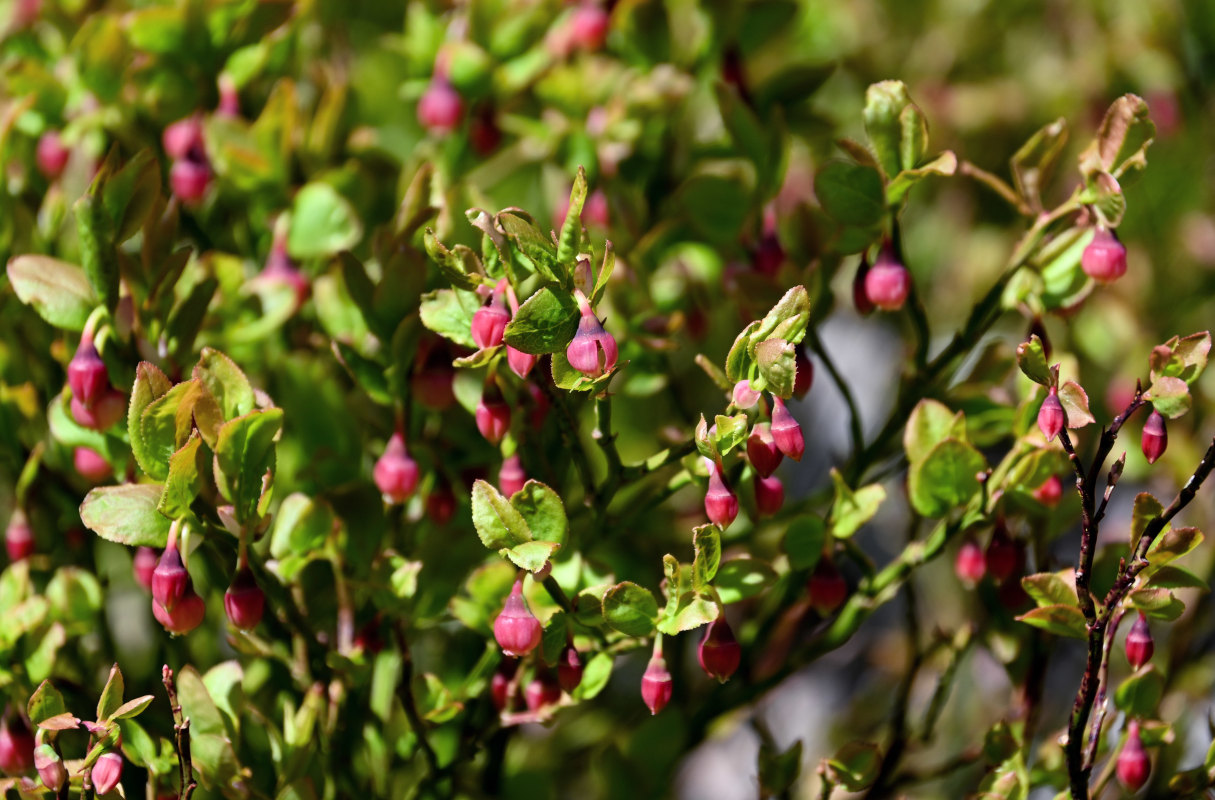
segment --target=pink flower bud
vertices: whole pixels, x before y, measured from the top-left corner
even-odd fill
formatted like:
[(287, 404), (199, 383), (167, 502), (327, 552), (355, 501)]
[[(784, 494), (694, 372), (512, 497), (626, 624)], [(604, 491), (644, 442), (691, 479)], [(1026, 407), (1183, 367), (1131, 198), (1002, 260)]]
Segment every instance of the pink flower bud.
[(528, 415), (529, 423), (534, 429), (541, 429), (547, 417), (550, 407), (550, 400), (544, 389), (535, 383), (527, 383), (525, 387), (531, 402), (531, 409)]
[(138, 547), (133, 560), (133, 572), (137, 581), (143, 586), (150, 591), (152, 587), (154, 572), (158, 564), (160, 557), (154, 549), (147, 547)]
[(311, 288), (309, 280), (300, 270), (293, 259), (288, 254), (285, 241), (276, 235), (271, 251), (259, 276), (260, 280), (271, 284), (290, 288), (295, 298), (295, 309), (301, 307), (309, 297)]
[(163, 552), (152, 576), (152, 593), (154, 601), (168, 611), (172, 611), (191, 587), (190, 577), (184, 565), (176, 544), (171, 542)]
[(995, 584), (1001, 584), (1016, 572), (1020, 563), (1020, 551), (1016, 544), (1011, 538), (1004, 523), (1000, 520), (994, 529), (992, 538), (984, 554), (984, 561), (985, 571), (990, 574)]
[(743, 379), (736, 383), (732, 391), (732, 401), (734, 405), (741, 409), (751, 408), (757, 403), (761, 395), (759, 391), (752, 389), (749, 380)]
[(1165, 419), (1158, 411), (1153, 410), (1144, 424), (1141, 439), (1141, 447), (1144, 455), (1149, 464), (1154, 464), (1164, 453), (1167, 447), (1168, 441)]
[(589, 226), (605, 229), (609, 227), (610, 217), (610, 210), (608, 200), (603, 190), (596, 189), (589, 194), (584, 205), (582, 216)]
[(502, 494), (508, 498), (523, 488), (527, 480), (527, 476), (523, 468), (520, 458), (516, 454), (505, 459), (499, 471), (498, 477), (499, 489)]
[(517, 579), (501, 611), (494, 623), (494, 636), (506, 655), (521, 657), (532, 651), (540, 642), (542, 635), (542, 625), (531, 612), (522, 594), (522, 579)]
[(672, 677), (660, 652), (656, 652), (652, 657), (643, 675), (641, 683), (641, 693), (643, 701), (650, 710), (652, 715), (659, 713), (668, 703), (672, 697), (673, 689)]
[(370, 654), (379, 654), (384, 648), (384, 642), (380, 630), (380, 623), (378, 615), (361, 627), (355, 635), (352, 643), (354, 648)]
[(54, 181), (61, 175), (69, 159), (71, 151), (64, 145), (57, 131), (48, 131), (39, 138), (36, 149), (36, 163), (39, 170), (47, 180)]
[(898, 258), (891, 244), (885, 243), (876, 260), (865, 277), (864, 292), (870, 303), (880, 309), (886, 311), (895, 311), (902, 308), (911, 290), (911, 275), (907, 268)]
[(983, 550), (975, 540), (967, 539), (960, 548), (955, 558), (954, 567), (956, 575), (963, 584), (968, 587), (973, 587), (980, 581), (986, 573), (986, 560)]
[(32, 530), (24, 513), (16, 509), (11, 516), (5, 532), (5, 546), (10, 561), (15, 562), (24, 560), (35, 552), (35, 542)]
[(711, 522), (723, 530), (729, 526), (737, 516), (739, 505), (737, 498), (725, 483), (720, 470), (716, 465), (711, 465), (709, 472), (709, 481), (704, 500), (706, 514)]
[(67, 368), (68, 383), (74, 398), (79, 400), (85, 407), (91, 408), (106, 392), (110, 386), (107, 369), (94, 345), (91, 337), (83, 337), (80, 342), (76, 351)]
[(471, 325), (471, 332), (473, 340), (478, 347), (483, 349), (497, 346), (502, 344), (504, 331), (511, 318), (509, 310), (502, 304), (501, 295), (496, 293), (489, 304), (481, 306), (474, 314)]
[(496, 709), (500, 712), (508, 707), (510, 686), (520, 663), (513, 659), (507, 659), (502, 661), (492, 677), (490, 686), (491, 692), (491, 699)]
[(162, 142), (166, 153), (171, 160), (183, 160), (194, 150), (201, 152), (204, 145), (202, 124), (200, 119), (196, 114), (168, 125), (163, 133)]
[(618, 350), (615, 338), (605, 330), (588, 305), (583, 305), (577, 332), (567, 348), (566, 355), (570, 365), (589, 377), (596, 378), (612, 370), (617, 362)]
[(70, 408), (73, 419), (79, 424), (84, 427), (100, 431), (108, 430), (126, 416), (127, 404), (125, 395), (112, 389), (106, 389), (90, 408), (75, 397), (71, 399)]
[(760, 516), (770, 516), (779, 512), (783, 505), (784, 499), (784, 490), (782, 482), (776, 477), (772, 476), (768, 477), (756, 476), (755, 481), (755, 499), (758, 512)]
[(867, 278), (870, 270), (870, 266), (866, 257), (863, 257), (855, 274), (852, 286), (852, 295), (855, 308), (860, 315), (866, 316), (874, 312), (875, 306), (867, 293), (866, 286)]
[(1150, 758), (1144, 747), (1141, 739), (1138, 721), (1133, 720), (1129, 723), (1127, 739), (1118, 757), (1116, 764), (1116, 774), (1119, 781), (1129, 792), (1135, 792), (1142, 788), (1147, 782), (1151, 772), (1151, 763)]
[(237, 628), (243, 630), (251, 630), (259, 624), (263, 616), (265, 604), (265, 595), (256, 582), (250, 570), (246, 567), (238, 570), (224, 596), (225, 611), (231, 623)]
[(211, 179), (211, 171), (209, 165), (204, 161), (196, 160), (192, 158), (184, 158), (173, 162), (170, 171), (170, 185), (174, 194), (187, 206), (195, 205), (201, 201), (207, 192)]
[(85, 447), (75, 447), (73, 453), (74, 467), (79, 475), (87, 481), (94, 484), (103, 482), (112, 475), (112, 468), (103, 456), (91, 448)]
[(1154, 652), (1154, 643), (1150, 628), (1145, 615), (1141, 610), (1128, 633), (1125, 642), (1125, 651), (1128, 663), (1137, 670), (1149, 662)]
[(526, 353), (507, 345), (506, 350), (507, 363), (511, 370), (520, 378), (526, 378), (537, 362), (538, 356)]
[(1057, 389), (1053, 386), (1048, 389), (1048, 394), (1040, 407), (1038, 415), (1038, 425), (1047, 442), (1052, 441), (1063, 429), (1066, 423), (1066, 415), (1061, 402), (1058, 397)]
[(800, 426), (781, 398), (773, 396), (774, 407), (772, 413), (771, 432), (776, 445), (783, 454), (796, 461), (800, 461), (804, 453), (804, 439)]
[(485, 391), (475, 411), (475, 418), (478, 429), (484, 438), (492, 444), (496, 445), (504, 438), (510, 427), (511, 415), (511, 410), (495, 387)]
[(776, 276), (786, 259), (786, 254), (777, 236), (773, 233), (766, 233), (761, 237), (752, 257), (752, 265), (755, 271), (761, 275), (771, 277)]
[(811, 605), (820, 615), (827, 616), (837, 610), (845, 601), (848, 595), (848, 585), (830, 557), (824, 556), (819, 560), (807, 583), (808, 598)]
[(34, 752), (34, 765), (44, 786), (52, 792), (58, 792), (68, 780), (68, 774), (62, 759), (53, 746), (48, 743), (37, 747)]
[(705, 635), (698, 648), (698, 660), (701, 667), (708, 676), (724, 683), (732, 676), (739, 666), (741, 658), (741, 649), (729, 625), (723, 611), (716, 619), (708, 624)]
[(528, 685), (525, 691), (525, 700), (528, 710), (535, 712), (545, 707), (557, 704), (561, 699), (561, 688), (547, 670), (541, 670)]
[(167, 630), (176, 635), (183, 635), (197, 628), (201, 623), (205, 615), (205, 603), (190, 586), (185, 594), (180, 598), (171, 611), (166, 609), (154, 599), (152, 605), (154, 618)]
[(1035, 499), (1042, 504), (1052, 508), (1058, 504), (1062, 498), (1063, 490), (1063, 485), (1061, 480), (1058, 475), (1052, 475), (1040, 486), (1031, 493)]
[(569, 23), (570, 28), (569, 33), (571, 41), (575, 46), (588, 51), (597, 51), (603, 46), (608, 33), (610, 22), (608, 12), (590, 0), (586, 1), (574, 11)]
[(463, 113), (463, 102), (459, 93), (444, 80), (435, 79), (420, 98), (417, 107), (417, 118), (420, 124), (433, 134), (444, 135), (451, 133), (458, 127)]
[(485, 157), (497, 150), (502, 140), (502, 132), (496, 122), (492, 106), (487, 105), (478, 113), (473, 116), (469, 128), (469, 140), (475, 152), (479, 155)]
[(0, 722), (0, 770), (11, 776), (21, 775), (29, 771), (34, 763), (35, 740), (25, 723), (18, 716)]
[(1127, 251), (1114, 232), (1100, 225), (1096, 230), (1093, 238), (1082, 253), (1081, 264), (1083, 271), (1095, 280), (1106, 283), (1115, 281), (1124, 275), (1127, 269)]
[(784, 458), (774, 439), (768, 422), (761, 422), (754, 425), (748, 438), (747, 447), (747, 456), (752, 466), (759, 475), (763, 477), (771, 476)]
[(796, 372), (793, 396), (799, 399), (803, 398), (809, 391), (813, 383), (814, 371), (813, 363), (808, 359), (803, 344), (797, 344), (795, 348), (795, 362)]
[(432, 410), (443, 411), (452, 406), (455, 401), (453, 387), (454, 371), (449, 364), (444, 366), (427, 366), (414, 374), (411, 379), (411, 392), (423, 406)]
[(398, 431), (391, 436), (383, 453), (374, 466), (373, 475), (377, 487), (383, 495), (386, 502), (393, 504), (401, 504), (415, 492), (419, 478), (419, 469), (417, 464), (408, 454), (402, 434)]
[(573, 693), (581, 683), (584, 669), (580, 655), (571, 643), (567, 645), (560, 654), (557, 667), (558, 681), (562, 690), (569, 694)]
[(240, 104), (238, 90), (231, 76), (222, 73), (217, 80), (219, 99), (216, 111), (217, 116), (235, 118), (240, 117)]
[(426, 497), (426, 513), (433, 522), (441, 527), (448, 524), (454, 515), (456, 508), (457, 500), (450, 487), (444, 483), (435, 487)]
[(121, 777), (124, 764), (122, 756), (115, 752), (107, 752), (100, 757), (92, 767), (91, 778), (96, 794), (102, 796), (114, 790), (118, 785)]

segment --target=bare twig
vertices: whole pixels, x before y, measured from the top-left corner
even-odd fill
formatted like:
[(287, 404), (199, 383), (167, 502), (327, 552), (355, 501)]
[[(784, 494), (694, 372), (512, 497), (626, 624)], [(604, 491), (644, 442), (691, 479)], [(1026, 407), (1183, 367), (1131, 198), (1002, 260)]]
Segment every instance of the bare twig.
[(424, 725), (419, 713), (412, 683), (413, 673), (412, 656), (402, 627), (399, 623), (394, 629), (402, 661), (402, 675), (398, 686), (402, 707), (410, 725), (414, 732), (431, 776), (436, 777), (440, 772), (437, 756), (428, 739)]
[(173, 672), (166, 663), (162, 668), (162, 681), (168, 696), (174, 721), (175, 747), (178, 755), (179, 773), (179, 800), (189, 800), (198, 786), (194, 776), (190, 746), (190, 719), (183, 716), (183, 712), (177, 696)]

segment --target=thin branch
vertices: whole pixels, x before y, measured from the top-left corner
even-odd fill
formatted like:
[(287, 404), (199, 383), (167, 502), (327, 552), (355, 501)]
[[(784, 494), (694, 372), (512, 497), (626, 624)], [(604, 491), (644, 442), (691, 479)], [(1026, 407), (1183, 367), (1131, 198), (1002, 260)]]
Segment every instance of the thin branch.
[(1091, 771), (1095, 762), (1102, 730), (1108, 711), (1107, 693), (1108, 689), (1108, 670), (1110, 656), (1118, 628), (1126, 609), (1119, 609), (1107, 627), (1104, 651), (1099, 670), (1098, 679), (1098, 688), (1095, 704), (1097, 712), (1091, 727), (1087, 750), (1085, 754), (1084, 765), (1086, 769)]
[(563, 440), (581, 480), (584, 491), (584, 502), (591, 506), (596, 503), (596, 488), (592, 471), (581, 441), (577, 422), (565, 401), (565, 397), (546, 382), (540, 380), (539, 385), (549, 399), (551, 405), (556, 408), (559, 426)]
[(854, 395), (820, 340), (816, 329), (811, 325), (807, 330), (805, 340), (808, 346), (816, 355), (823, 364), (842, 396), (849, 411), (849, 427), (851, 439), (851, 451), (858, 454), (863, 447), (864, 441), (860, 415)]
[(408, 721), (415, 734), (431, 776), (436, 778), (440, 772), (437, 756), (428, 739), (425, 727), (418, 710), (417, 703), (412, 684), (413, 674), (412, 656), (401, 623), (395, 627), (395, 633), (402, 660), (402, 672), (398, 687), (402, 706)]
[(194, 775), (190, 746), (190, 719), (183, 716), (183, 712), (177, 696), (173, 671), (165, 664), (162, 668), (162, 681), (168, 696), (174, 721), (175, 745), (178, 756), (179, 772), (179, 800), (189, 800), (197, 787)]
[(958, 172), (976, 180), (997, 194), (1011, 205), (1020, 213), (1026, 216), (1033, 214), (1031, 210), (1020, 197), (1013, 188), (1002, 179), (994, 174), (980, 168), (967, 160), (961, 160), (958, 165)]

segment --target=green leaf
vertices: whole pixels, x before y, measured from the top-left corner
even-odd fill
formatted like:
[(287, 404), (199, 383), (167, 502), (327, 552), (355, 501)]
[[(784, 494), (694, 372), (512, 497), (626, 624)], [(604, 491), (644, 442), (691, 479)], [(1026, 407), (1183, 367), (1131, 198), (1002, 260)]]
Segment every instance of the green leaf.
[(832, 779), (850, 791), (856, 792), (864, 790), (876, 779), (881, 761), (880, 752), (876, 744), (864, 742), (851, 742), (840, 748), (832, 758), (827, 761), (827, 770)]
[(885, 488), (877, 484), (866, 486), (854, 492), (848, 486), (839, 470), (832, 467), (831, 474), (835, 490), (835, 496), (829, 520), (831, 534), (837, 538), (849, 538), (866, 523), (875, 516), (881, 504), (886, 498)]
[(556, 611), (544, 625), (540, 650), (543, 661), (551, 666), (557, 664), (558, 659), (567, 642), (567, 636), (569, 628), (569, 621), (564, 611)]
[(532, 541), (532, 533), (524, 517), (495, 487), (483, 480), (478, 479), (474, 484), (472, 491), (472, 512), (473, 522), (479, 537), (486, 548), (494, 551), (513, 548), (519, 545)]
[(480, 304), (475, 294), (468, 292), (449, 289), (440, 289), (423, 296), (419, 310), (421, 320), (425, 327), (457, 344), (475, 350), (476, 345), (471, 336), (472, 317)]
[(573, 265), (577, 255), (582, 228), (581, 215), (586, 198), (588, 189), (585, 171), (580, 165), (571, 190), (568, 209), (559, 235), (556, 255), (557, 261), (568, 269)]
[(610, 678), (614, 659), (611, 654), (604, 652), (598, 652), (585, 665), (581, 682), (575, 691), (573, 697), (578, 700), (590, 700), (599, 694), (606, 686)]
[(120, 706), (110, 715), (110, 719), (129, 719), (139, 715), (154, 701), (155, 695), (145, 695), (126, 702)]
[(157, 467), (152, 446), (142, 437), (142, 416), (147, 407), (154, 401), (164, 397), (173, 386), (161, 370), (151, 363), (144, 361), (137, 364), (128, 410), (128, 431), (133, 455), (140, 467), (146, 473), (151, 474)]
[(603, 608), (605, 621), (613, 629), (628, 636), (637, 637), (649, 636), (653, 632), (659, 616), (657, 602), (650, 592), (637, 584), (625, 581), (609, 588), (603, 598)]
[(870, 85), (866, 92), (866, 104), (862, 113), (864, 127), (872, 149), (886, 177), (893, 177), (900, 171), (903, 131), (900, 115), (911, 103), (905, 85), (900, 81), (888, 80)]
[(763, 380), (765, 389), (778, 396), (785, 399), (792, 397), (796, 376), (795, 348), (793, 344), (781, 338), (770, 338), (759, 343), (755, 349), (755, 360), (759, 373)]
[(1097, 172), (1108, 172), (1116, 179), (1126, 172), (1140, 168), (1146, 164), (1145, 152), (1155, 137), (1155, 126), (1151, 121), (1148, 106), (1142, 98), (1132, 94), (1125, 94), (1110, 106), (1095, 139), (1080, 157), (1081, 171), (1087, 176)]
[(592, 307), (596, 307), (602, 298), (614, 271), (616, 260), (615, 253), (611, 241), (605, 241), (605, 250), (602, 264), (595, 280), (595, 284), (591, 300)]
[(335, 516), (331, 506), (323, 500), (315, 499), (301, 493), (293, 493), (283, 500), (274, 518), (274, 527), (271, 540), (271, 554), (276, 558), (281, 559), (288, 555), (305, 556), (310, 554), (321, 546), (333, 531)]
[(539, 541), (528, 541), (509, 548), (504, 548), (498, 552), (507, 558), (518, 567), (534, 573), (542, 570), (551, 557), (552, 553), (560, 546), (557, 542)]
[(243, 525), (257, 518), (259, 502), (262, 496), (264, 481), (268, 472), (272, 475), (276, 456), (275, 439), (281, 430), (283, 422), (283, 411), (277, 407), (264, 410), (255, 410), (227, 422), (220, 427), (215, 453), (216, 481), (223, 497), (234, 506), (236, 519)]
[(1039, 573), (1022, 577), (1021, 584), (1025, 591), (1035, 602), (1040, 607), (1055, 605), (1077, 606), (1078, 600), (1074, 587), (1068, 584), (1059, 573)]
[(7, 264), (7, 275), (15, 293), (21, 302), (32, 307), (46, 322), (58, 328), (71, 331), (82, 331), (89, 316), (100, 302), (83, 270), (78, 266), (43, 255), (31, 255), (14, 256)]
[(292, 206), (287, 242), (287, 250), (293, 258), (302, 259), (330, 256), (340, 251), (355, 248), (362, 236), (362, 226), (354, 209), (349, 202), (330, 184), (315, 181), (307, 184), (296, 193)]
[(778, 753), (768, 740), (761, 739), (758, 757), (758, 773), (761, 797), (776, 797), (787, 796), (787, 792), (794, 784), (800, 774), (803, 748), (802, 740), (798, 740), (786, 750)]
[(1154, 665), (1149, 664), (1126, 679), (1116, 688), (1114, 696), (1115, 706), (1132, 717), (1145, 718), (1152, 718), (1156, 716), (1157, 708), (1162, 698), (1164, 689), (1164, 678)]
[(1209, 586), (1205, 580), (1191, 572), (1182, 568), (1173, 566), (1162, 566), (1152, 571), (1144, 585), (1154, 588), (1198, 588), (1209, 592)]
[(750, 335), (749, 348), (753, 356), (760, 342), (773, 338), (780, 338), (794, 344), (800, 343), (803, 339), (808, 326), (810, 314), (810, 298), (805, 286), (797, 285), (788, 290), (782, 297), (755, 326)]
[(714, 420), (715, 432), (712, 438), (717, 452), (724, 456), (745, 442), (747, 438), (749, 421), (745, 413), (740, 413), (733, 416), (717, 415)]
[(133, 448), (140, 465), (149, 476), (157, 480), (165, 480), (169, 473), (169, 462), (171, 455), (187, 442), (194, 424), (193, 407), (199, 386), (194, 380), (174, 385), (167, 393), (149, 403), (140, 415), (138, 427), (132, 436)]
[(822, 556), (824, 542), (826, 541), (826, 526), (822, 519), (811, 514), (795, 518), (786, 530), (784, 540), (784, 549), (788, 556), (791, 568), (798, 570), (812, 570)]
[(1166, 588), (1143, 588), (1137, 589), (1129, 594), (1127, 600), (1132, 607), (1142, 611), (1150, 617), (1170, 621), (1177, 619), (1184, 611), (1185, 605)]
[(893, 178), (886, 187), (885, 195), (887, 204), (891, 206), (897, 206), (914, 186), (926, 178), (933, 175), (950, 176), (955, 174), (958, 164), (957, 155), (951, 151), (944, 151), (931, 161), (915, 169), (904, 169)]
[(1188, 384), (1182, 379), (1177, 377), (1161, 376), (1154, 381), (1147, 393), (1154, 409), (1167, 418), (1174, 419), (1182, 416), (1190, 410), (1192, 402)]
[(814, 182), (815, 192), (825, 212), (839, 224), (866, 228), (878, 224), (886, 213), (885, 197), (881, 175), (872, 167), (837, 159), (829, 161), (816, 175)]
[(674, 636), (706, 625), (720, 616), (720, 609), (717, 603), (707, 596), (691, 591), (687, 591), (680, 595), (674, 604), (669, 604), (657, 626), (658, 630), (665, 635)]
[(1081, 428), (1096, 421), (1089, 409), (1089, 403), (1087, 395), (1082, 387), (1075, 382), (1068, 380), (1058, 388), (1058, 396), (1064, 408), (1067, 427), (1074, 429)]
[(939, 517), (970, 500), (980, 489), (978, 475), (988, 468), (985, 459), (973, 446), (955, 439), (948, 438), (934, 446), (921, 462), (913, 462), (909, 471), (908, 490), (912, 505), (918, 513), (926, 517)]
[(1174, 337), (1167, 342), (1154, 348), (1149, 359), (1152, 383), (1162, 377), (1171, 377), (1180, 378), (1188, 384), (1193, 384), (1202, 373), (1207, 364), (1212, 345), (1211, 333), (1205, 331), (1182, 338)]
[(352, 347), (335, 339), (330, 342), (335, 357), (359, 387), (363, 389), (374, 402), (382, 406), (392, 407), (394, 400), (383, 365), (365, 357)]
[(1084, 616), (1075, 605), (1048, 605), (1034, 609), (1015, 618), (1020, 621), (1054, 634), (1062, 636), (1080, 639), (1085, 639), (1087, 635)]
[(39, 726), (46, 720), (68, 712), (62, 695), (48, 680), (44, 680), (30, 697), (27, 706), (27, 714), (30, 720), (34, 725)]
[(777, 574), (767, 563), (758, 559), (746, 558), (739, 558), (722, 562), (713, 581), (720, 602), (725, 605), (741, 601), (758, 594), (774, 582)]
[(1149, 572), (1181, 557), (1187, 554), (1199, 545), (1203, 540), (1203, 533), (1194, 527), (1184, 527), (1166, 531), (1157, 537), (1148, 551), (1147, 558), (1151, 565), (1148, 569)]
[(85, 498), (80, 508), (80, 516), (84, 525), (102, 538), (124, 545), (162, 548), (166, 545), (170, 524), (170, 520), (158, 512), (157, 507), (163, 488), (158, 484), (124, 484), (93, 488)]
[(1042, 189), (1047, 185), (1067, 141), (1067, 121), (1060, 118), (1039, 129), (1014, 155), (1011, 160), (1011, 170), (1018, 193), (1033, 207), (1040, 207)]
[(707, 590), (717, 573), (720, 564), (722, 548), (720, 534), (714, 525), (704, 525), (696, 528), (693, 533), (694, 558), (692, 570), (692, 586), (697, 593)]
[(568, 532), (568, 521), (563, 502), (557, 492), (541, 482), (528, 479), (523, 488), (510, 497), (510, 504), (522, 516), (531, 535), (535, 540), (554, 543), (558, 545), (565, 543)]
[(157, 509), (169, 519), (179, 519), (190, 513), (190, 507), (201, 488), (200, 437), (194, 433), (187, 443), (170, 457), (168, 475)]
[(102, 209), (106, 217), (106, 228), (111, 234), (112, 244), (117, 245), (131, 238), (143, 225), (147, 217), (159, 198), (161, 183), (161, 174), (158, 160), (150, 148), (144, 148), (138, 152), (118, 171), (104, 176), (101, 182), (100, 191)]
[(449, 250), (436, 237), (432, 229), (426, 228), (424, 235), (424, 245), (427, 253), (440, 269), (441, 273), (454, 287), (465, 290), (473, 290), (483, 282), (479, 275), (469, 270), (469, 266), (476, 265), (476, 255), (466, 247)]
[(192, 373), (192, 377), (199, 380), (207, 388), (218, 403), (226, 421), (249, 413), (256, 405), (254, 390), (243, 372), (228, 356), (210, 347), (204, 347), (200, 354), (199, 360)]
[(1147, 526), (1152, 520), (1162, 515), (1164, 510), (1163, 505), (1151, 493), (1141, 492), (1135, 498), (1132, 513), (1132, 523), (1130, 531), (1130, 544), (1133, 550)]
[(915, 464), (924, 461), (932, 448), (945, 439), (951, 437), (962, 441), (966, 440), (966, 429), (964, 416), (959, 411), (956, 415), (940, 402), (930, 399), (920, 401), (914, 408), (908, 420), (904, 433), (904, 446), (909, 462)]
[(518, 251), (529, 260), (537, 272), (549, 282), (567, 287), (569, 280), (569, 274), (565, 266), (558, 262), (554, 246), (534, 225), (515, 214), (504, 212), (497, 216), (498, 224)]
[[(198, 673), (192, 666), (185, 666), (177, 673), (176, 680), (177, 692), (184, 716), (189, 717), (191, 722), (190, 730), (191, 752), (194, 764), (204, 788), (226, 784), (237, 773), (238, 763), (223, 718)], [(289, 726), (288, 733), (294, 732)]]
[(83, 271), (98, 298), (112, 312), (116, 309), (119, 297), (119, 267), (114, 246), (104, 220), (99, 200), (90, 193), (76, 201), (74, 207)]
[(122, 698), (125, 690), (123, 674), (116, 663), (110, 670), (109, 677), (101, 693), (96, 710), (98, 721), (108, 721), (111, 716), (122, 704)]
[(1029, 379), (1042, 386), (1050, 386), (1050, 375), (1045, 356), (1044, 348), (1040, 338), (1034, 333), (1028, 342), (1023, 342), (1017, 346), (1017, 362), (1020, 369)]
[(579, 310), (571, 295), (560, 289), (542, 287), (522, 304), (504, 330), (504, 342), (522, 352), (536, 355), (564, 352), (574, 337), (580, 317)]

